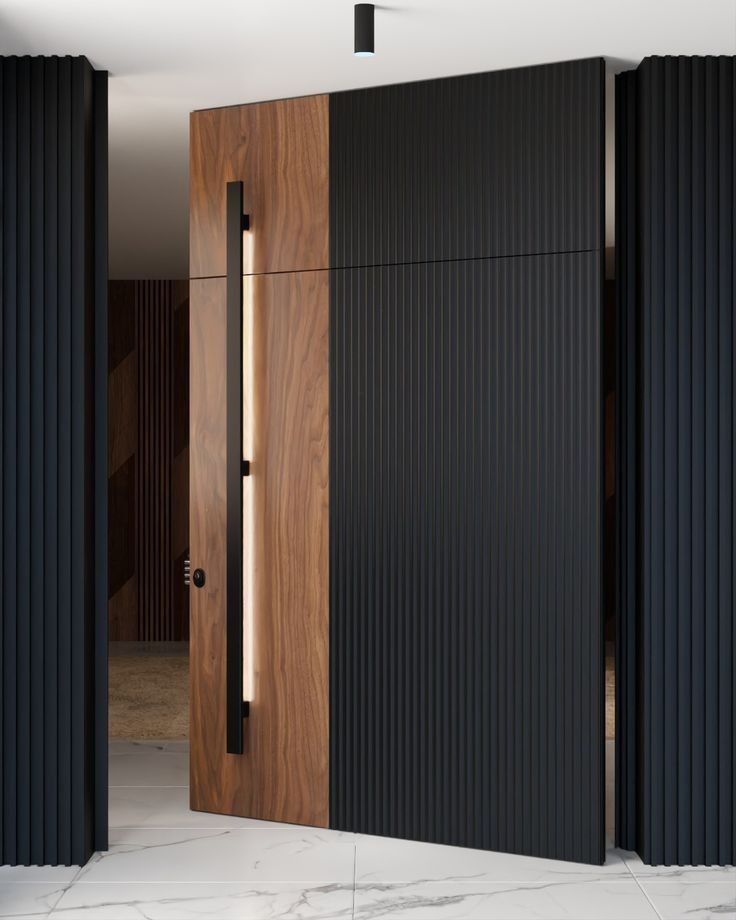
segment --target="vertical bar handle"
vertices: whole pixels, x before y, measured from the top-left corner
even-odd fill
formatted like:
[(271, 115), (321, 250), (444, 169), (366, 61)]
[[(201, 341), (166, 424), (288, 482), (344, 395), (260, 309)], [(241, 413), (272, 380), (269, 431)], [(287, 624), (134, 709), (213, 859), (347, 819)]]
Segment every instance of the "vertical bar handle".
[(226, 218), (227, 303), (226, 316), (226, 513), (227, 520), (226, 573), (226, 716), (227, 753), (243, 754), (243, 721), (248, 712), (248, 704), (243, 701), (243, 477), (249, 468), (243, 457), (243, 232), (249, 227), (248, 218), (243, 213), (243, 182), (227, 182)]

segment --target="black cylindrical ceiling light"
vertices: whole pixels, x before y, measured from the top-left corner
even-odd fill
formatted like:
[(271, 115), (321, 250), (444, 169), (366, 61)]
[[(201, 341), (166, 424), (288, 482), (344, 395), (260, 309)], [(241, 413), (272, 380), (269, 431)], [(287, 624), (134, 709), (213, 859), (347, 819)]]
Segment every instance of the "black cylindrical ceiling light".
[(355, 56), (374, 56), (374, 14), (375, 8), (374, 4), (366, 3), (357, 3), (354, 8), (354, 21), (355, 37), (354, 52)]

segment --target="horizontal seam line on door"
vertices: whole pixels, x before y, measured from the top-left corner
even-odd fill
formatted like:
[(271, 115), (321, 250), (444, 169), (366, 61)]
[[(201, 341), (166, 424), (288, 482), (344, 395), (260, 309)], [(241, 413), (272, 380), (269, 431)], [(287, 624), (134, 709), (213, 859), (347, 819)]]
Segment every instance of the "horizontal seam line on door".
[[(473, 256), (442, 259), (379, 263), (369, 263), (352, 265), (332, 266), (321, 268), (304, 268), (242, 274), (242, 278), (273, 275), (331, 271), (345, 271), (357, 269), (410, 266), (411, 265), (440, 264), (448, 263), (510, 259), (535, 258), (547, 256), (572, 255), (590, 253), (603, 253), (605, 248), (601, 246), (592, 248), (555, 251), (544, 251), (528, 253), (513, 253), (505, 255)], [(189, 281), (226, 279), (227, 275), (215, 275), (213, 276), (190, 276)]]

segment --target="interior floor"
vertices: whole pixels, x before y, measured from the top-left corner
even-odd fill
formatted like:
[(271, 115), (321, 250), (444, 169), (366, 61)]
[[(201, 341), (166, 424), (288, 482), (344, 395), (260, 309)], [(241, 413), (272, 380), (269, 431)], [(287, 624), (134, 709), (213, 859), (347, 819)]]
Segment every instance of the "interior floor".
[(109, 673), (109, 737), (116, 740), (157, 738), (184, 739), (188, 737), (189, 723), (188, 642), (110, 642)]
[[(110, 692), (109, 735), (111, 739), (166, 738), (188, 738), (188, 642), (112, 642), (110, 646)], [(613, 655), (606, 655), (606, 740), (613, 740), (615, 736), (615, 673)]]
[[(630, 918), (732, 916), (736, 869), (645, 867), (634, 854), (609, 847), (605, 866), (599, 867), (191, 812), (189, 806), (187, 741), (110, 742), (110, 849), (83, 868), (0, 869), (5, 885), (1, 914), (71, 920), (79, 917), (112, 920), (146, 917), (150, 920), (293, 918), (475, 918)], [(613, 742), (608, 741), (607, 756), (612, 758)]]

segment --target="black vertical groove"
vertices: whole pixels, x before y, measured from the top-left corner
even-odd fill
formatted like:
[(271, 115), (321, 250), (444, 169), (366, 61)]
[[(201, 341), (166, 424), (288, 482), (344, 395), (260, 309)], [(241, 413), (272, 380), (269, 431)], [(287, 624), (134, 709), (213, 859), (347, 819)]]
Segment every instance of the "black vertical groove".
[[(0, 369), (0, 578), (4, 578), (4, 550), (5, 536), (4, 527), (5, 501), (4, 497), (5, 477), (4, 469), (5, 461), (5, 400), (4, 396), (5, 388), (4, 368), (5, 364), (5, 296), (4, 285), (0, 280), (0, 357), (3, 365)], [(6, 147), (5, 128), (5, 70), (0, 66), (0, 264), (4, 264), (5, 248), (5, 235), (4, 231), (6, 216), (4, 204), (4, 184), (5, 174), (4, 163)], [(4, 696), (6, 691), (5, 674), (5, 617), (4, 592), (0, 592), (0, 690)], [(4, 758), (0, 756), (0, 847), (4, 847), (5, 833), (5, 822), (3, 812), (5, 805), (5, 771)], [(5, 729), (5, 714), (3, 702), (0, 700), (0, 743), (4, 745), (6, 740)]]
[(18, 609), (25, 611), (25, 616), (19, 617), (17, 627), (17, 665), (18, 669), (17, 718), (18, 741), (16, 751), (17, 789), (17, 844), (19, 862), (30, 862), (30, 825), (31, 715), (30, 711), (32, 678), (31, 672), (30, 609), (30, 384), (30, 234), (31, 230), (30, 149), (30, 60), (22, 57), (19, 62), (18, 85), (17, 177), (18, 187), (17, 236), (17, 347), (16, 380), (18, 405), (16, 454), (17, 472), (17, 521), (15, 538), (17, 542), (16, 572)]
[(82, 861), (77, 854), (84, 853), (87, 824), (85, 776), (86, 731), (92, 730), (86, 718), (86, 600), (88, 588), (86, 565), (85, 519), (88, 499), (85, 486), (86, 426), (85, 376), (87, 363), (85, 325), (86, 292), (85, 249), (85, 233), (87, 218), (87, 204), (85, 198), (86, 119), (85, 76), (83, 62), (73, 58), (71, 68), (71, 90), (74, 103), (71, 108), (71, 129), (70, 190), (72, 202), (69, 276), (70, 292), (70, 518), (70, 565), (68, 572), (71, 588), (70, 627), (70, 686), (71, 718), (70, 723), (71, 817), (70, 828), (72, 861)]
[(3, 153), (2, 172), (3, 246), (3, 382), (3, 596), (4, 607), (3, 628), (3, 841), (4, 862), (14, 862), (17, 857), (17, 814), (16, 801), (17, 773), (15, 752), (18, 741), (16, 700), (17, 696), (17, 618), (13, 613), (17, 608), (16, 536), (17, 506), (16, 472), (17, 408), (16, 364), (17, 344), (17, 178), (17, 152), (18, 64), (16, 58), (3, 62)]
[[(45, 567), (44, 490), (45, 441), (44, 392), (45, 365), (44, 360), (44, 289), (45, 229), (43, 221), (32, 221), (30, 237), (30, 406), (30, 477), (33, 484), (30, 497), (30, 557)], [(43, 580), (32, 579), (30, 587), (30, 635), (34, 637), (31, 643), (31, 679), (30, 712), (43, 714), (31, 720), (31, 741), (30, 786), (37, 790), (44, 790), (44, 716), (45, 709), (44, 686), (44, 646), (34, 638), (43, 634), (44, 603)], [(36, 59), (31, 64), (31, 153), (30, 198), (31, 212), (37, 215), (45, 206), (44, 183), (45, 148), (44, 143), (44, 62)], [(38, 863), (43, 857), (43, 793), (32, 796), (30, 830), (32, 863)]]
[(636, 270), (636, 205), (637, 135), (636, 74), (623, 72), (616, 81), (616, 257), (617, 325), (616, 437), (617, 555), (616, 694), (616, 838), (619, 845), (628, 850), (636, 849), (638, 764), (637, 744), (638, 640), (634, 611), (637, 597), (639, 572), (637, 563), (639, 534), (636, 511), (638, 500), (638, 454), (636, 449), (640, 407), (637, 397), (637, 375), (639, 340), (636, 314), (626, 306), (635, 302)]
[(71, 59), (66, 58), (59, 61), (59, 87), (58, 94), (59, 116), (59, 218), (58, 282), (59, 286), (58, 319), (59, 334), (58, 343), (58, 512), (57, 551), (59, 579), (58, 638), (58, 739), (57, 758), (59, 800), (58, 821), (58, 862), (64, 864), (71, 864), (72, 856), (69, 829), (71, 822), (71, 778), (70, 765), (71, 731), (70, 654), (71, 580), (68, 574), (71, 570), (70, 514), (71, 496), (70, 473), (71, 456), (70, 441), (71, 414), (70, 377), (71, 351), (70, 322), (70, 284), (69, 279), (71, 224), (71, 186), (69, 178), (71, 166)]
[(95, 334), (102, 343), (106, 329), (96, 327), (96, 315), (104, 306), (97, 296), (106, 282), (106, 176), (95, 185), (95, 162), (106, 149), (106, 116), (93, 82), (93, 71), (84, 58), (0, 58), (2, 116), (0, 178), (2, 209), (1, 287), (2, 307), (2, 397), (0, 401), (2, 536), (0, 546), (3, 586), (2, 651), (2, 829), (0, 862), (15, 864), (84, 863), (95, 847), (106, 847), (106, 602), (105, 567), (95, 566), (95, 549), (104, 551), (106, 490), (97, 488), (106, 476), (105, 416), (106, 386), (94, 397)]
[(618, 842), (654, 864), (733, 864), (736, 817), (733, 782), (734, 752), (734, 491), (734, 190), (736, 186), (736, 138), (734, 132), (735, 58), (647, 58), (637, 70), (617, 78), (617, 235), (619, 291), (619, 400), (618, 451), (619, 521), (617, 759)]

